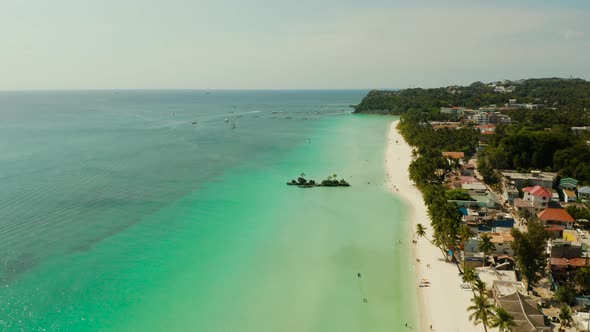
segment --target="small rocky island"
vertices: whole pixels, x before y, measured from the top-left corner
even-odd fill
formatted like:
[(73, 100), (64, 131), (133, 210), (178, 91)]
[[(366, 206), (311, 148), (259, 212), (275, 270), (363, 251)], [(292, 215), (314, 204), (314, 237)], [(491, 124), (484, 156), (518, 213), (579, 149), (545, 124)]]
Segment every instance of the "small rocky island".
[(339, 180), (337, 179), (335, 174), (332, 176), (330, 176), (326, 179), (318, 183), (314, 180), (308, 180), (301, 176), (296, 180), (292, 180), (286, 183), (288, 184), (286, 185), (297, 186), (300, 188), (323, 187), (348, 187), (351, 185), (343, 179)]

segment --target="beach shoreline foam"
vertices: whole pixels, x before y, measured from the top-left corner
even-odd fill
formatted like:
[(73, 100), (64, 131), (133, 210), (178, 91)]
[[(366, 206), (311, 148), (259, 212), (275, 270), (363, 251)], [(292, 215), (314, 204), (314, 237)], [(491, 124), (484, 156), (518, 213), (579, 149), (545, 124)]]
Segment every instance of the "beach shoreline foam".
[[(471, 291), (460, 289), (461, 280), (456, 266), (452, 263), (444, 261), (439, 250), (425, 238), (418, 238), (416, 244), (412, 244), (413, 259), (418, 299), (418, 318), (420, 326), (420, 331), (443, 331), (448, 332), (465, 331), (476, 331), (481, 329), (481, 325), (475, 326), (469, 321), (467, 308), (470, 304)], [(415, 239), (416, 224), (421, 223), (427, 227), (427, 238), (432, 239), (432, 229), (425, 205), (421, 193), (410, 180), (408, 167), (412, 160), (412, 149), (397, 129), (398, 120), (392, 122), (388, 131), (385, 157), (386, 181), (388, 190), (395, 195), (399, 195), (408, 207), (408, 217), (411, 224), (407, 242), (412, 243), (410, 239)], [(418, 287), (421, 279), (427, 279), (430, 283), (430, 287)]]

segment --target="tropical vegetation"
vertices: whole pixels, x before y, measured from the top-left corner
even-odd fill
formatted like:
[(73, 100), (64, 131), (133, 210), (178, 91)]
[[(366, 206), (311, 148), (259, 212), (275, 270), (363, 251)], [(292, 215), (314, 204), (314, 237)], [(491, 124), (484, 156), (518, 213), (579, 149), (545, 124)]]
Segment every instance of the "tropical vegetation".
[(516, 327), (516, 323), (514, 321), (514, 317), (507, 312), (504, 308), (500, 307), (495, 309), (495, 316), (490, 323), (490, 327), (498, 328), (499, 332), (510, 332), (512, 327)]
[[(536, 169), (559, 172), (562, 176), (575, 178), (584, 183), (590, 183), (590, 151), (586, 143), (590, 138), (590, 131), (583, 134), (575, 134), (570, 127), (590, 126), (590, 82), (579, 79), (546, 78), (523, 80), (508, 83), (517, 88), (511, 93), (495, 93), (493, 85), (476, 82), (468, 86), (458, 86), (429, 89), (407, 89), (396, 91), (371, 91), (355, 108), (358, 113), (381, 113), (401, 115), (403, 119), (420, 124), (430, 121), (456, 120), (455, 116), (440, 113), (440, 107), (460, 106), (471, 108), (488, 107), (492, 105), (500, 107), (515, 98), (520, 106), (529, 103), (544, 105), (538, 109), (512, 108), (500, 111), (513, 120), (511, 125), (498, 125), (494, 134), (486, 137), (487, 146), (478, 157), (478, 170), (490, 185), (498, 180), (493, 169), (510, 169), (525, 170)], [(461, 130), (432, 130), (429, 126), (420, 125), (405, 129), (404, 136), (411, 145), (418, 147), (419, 154), (442, 148), (452, 151), (460, 151), (470, 154), (474, 152), (479, 139), (479, 134), (468, 127)], [(442, 157), (430, 167), (442, 168)], [(433, 180), (430, 175), (425, 181)]]
[[(461, 270), (455, 253), (462, 249), (474, 234), (470, 228), (461, 222), (462, 216), (456, 205), (450, 201), (472, 200), (467, 191), (456, 189), (446, 190), (443, 185), (448, 176), (460, 168), (460, 160), (444, 158), (442, 151), (464, 152), (466, 161), (477, 153), (477, 166), (480, 174), (489, 185), (498, 186), (500, 169), (515, 169), (519, 171), (537, 170), (558, 172), (560, 177), (575, 177), (581, 184), (590, 183), (590, 150), (586, 144), (590, 139), (590, 131), (582, 134), (573, 131), (571, 127), (590, 126), (590, 82), (584, 80), (551, 78), (503, 82), (517, 87), (509, 93), (495, 93), (493, 85), (476, 82), (468, 86), (455, 86), (432, 89), (408, 89), (396, 91), (371, 91), (356, 107), (357, 113), (379, 113), (400, 115), (399, 131), (413, 148), (412, 154), (414, 158), (409, 167), (410, 178), (421, 192), (431, 221), (431, 243), (439, 248), (445, 259), (455, 262), (464, 282), (470, 284), (473, 294), (472, 305), (468, 308), (473, 324), (483, 324), (485, 331), (489, 327), (496, 327), (501, 331), (509, 331), (514, 325), (513, 317), (501, 307), (494, 310), (488, 299), (485, 284), (472, 269)], [(528, 222), (528, 232), (512, 229), (512, 246), (516, 263), (528, 290), (545, 275), (548, 257), (545, 250), (548, 234), (542, 222), (534, 218)], [(460, 121), (456, 115), (441, 113), (441, 108), (455, 106), (470, 108), (494, 108), (513, 119), (512, 124), (497, 124), (494, 134), (484, 136), (472, 123), (461, 122), (459, 127), (434, 129), (430, 123), (434, 121)], [(590, 267), (584, 267), (573, 277), (580, 290), (590, 291)], [(483, 235), (478, 248), (487, 256), (496, 251), (490, 237)], [(578, 219), (590, 219), (590, 214), (586, 206), (578, 205), (567, 210)], [(570, 304), (573, 292), (565, 289), (558, 291), (561, 301)], [(426, 225), (418, 224), (416, 230), (417, 237), (426, 237)], [(568, 324), (568, 308), (564, 307), (560, 316), (562, 324)], [(536, 104), (532, 109), (526, 109), (524, 103)], [(501, 108), (511, 99), (511, 107)]]
[(517, 263), (519, 265), (523, 278), (527, 283), (527, 289), (543, 277), (547, 262), (548, 256), (546, 252), (546, 242), (548, 238), (548, 234), (542, 222), (536, 218), (532, 218), (528, 223), (528, 232), (523, 232), (516, 228), (512, 228), (512, 235), (514, 239), (512, 246)]
[(471, 300), (473, 304), (466, 309), (470, 312), (469, 318), (475, 325), (482, 324), (486, 332), (487, 332), (487, 328), (490, 324), (491, 320), (494, 316), (493, 309), (493, 305), (489, 303), (487, 296), (484, 294), (479, 294), (474, 296)]

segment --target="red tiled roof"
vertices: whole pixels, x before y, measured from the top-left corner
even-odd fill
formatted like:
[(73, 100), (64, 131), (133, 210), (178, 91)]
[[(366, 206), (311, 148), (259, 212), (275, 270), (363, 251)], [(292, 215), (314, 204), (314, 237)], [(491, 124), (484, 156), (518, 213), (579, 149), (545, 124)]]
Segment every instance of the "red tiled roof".
[(465, 167), (463, 168), (468, 169), (475, 169), (475, 165), (471, 164), (467, 164), (463, 166)]
[(581, 267), (586, 265), (587, 259), (585, 258), (571, 258), (573, 259), (569, 259), (569, 264), (570, 266), (574, 266)]
[(550, 265), (555, 266), (568, 266), (568, 262), (567, 258), (551, 258), (550, 261)]
[(587, 258), (573, 258), (568, 260), (567, 258), (551, 258), (549, 263), (553, 266), (561, 266), (565, 267), (570, 266), (581, 267), (586, 265), (587, 263)]
[(464, 158), (464, 153), (462, 152), (456, 152), (448, 151), (446, 152), (442, 152), (442, 155), (445, 157), (449, 157), (455, 159), (459, 159)]
[(492, 135), (495, 133), (491, 131), (484, 131), (480, 133), (482, 134), (480, 135)]
[(496, 125), (494, 124), (487, 124), (485, 125), (479, 125), (475, 126), (475, 128), (482, 129), (491, 129), (496, 127)]
[(541, 220), (546, 221), (570, 222), (571, 222), (575, 221), (574, 220), (571, 216), (565, 209), (555, 208), (548, 208), (538, 213), (537, 215)]
[(550, 190), (546, 189), (541, 186), (537, 185), (537, 186), (530, 187), (526, 187), (521, 190), (524, 192), (529, 192), (531, 195), (545, 197), (552, 197), (552, 194)]

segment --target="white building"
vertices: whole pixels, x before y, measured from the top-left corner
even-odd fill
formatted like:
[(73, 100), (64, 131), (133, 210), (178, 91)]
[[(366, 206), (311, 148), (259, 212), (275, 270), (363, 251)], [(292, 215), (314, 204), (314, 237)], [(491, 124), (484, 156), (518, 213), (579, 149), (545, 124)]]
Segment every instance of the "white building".
[(531, 187), (526, 187), (522, 189), (524, 195), (523, 198), (524, 200), (529, 201), (534, 208), (540, 210), (547, 208), (549, 200), (553, 197), (551, 191), (538, 185)]

